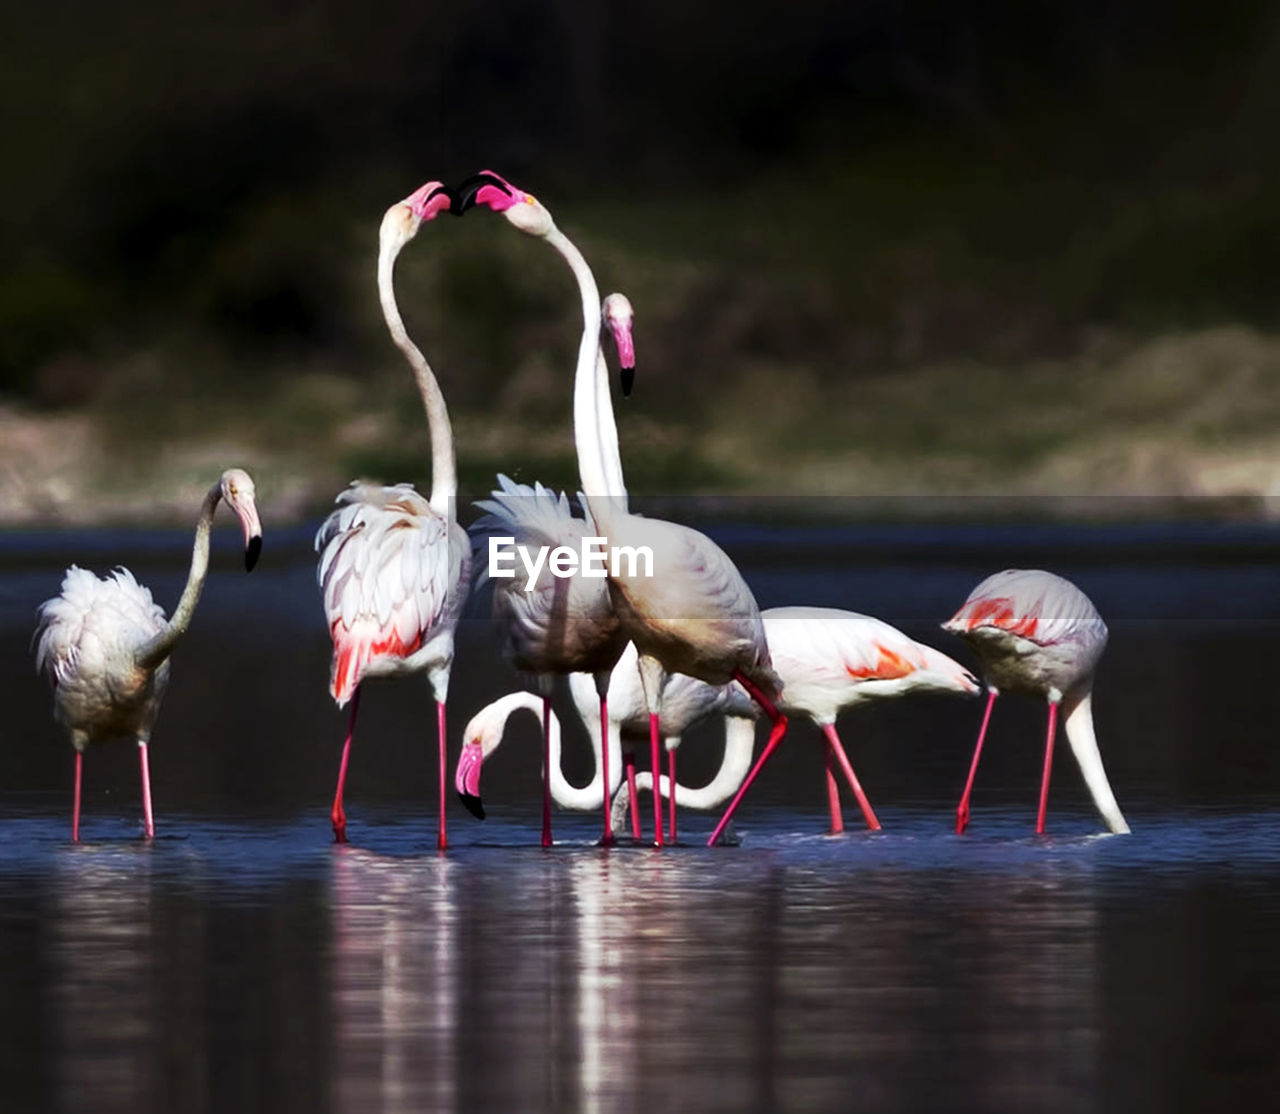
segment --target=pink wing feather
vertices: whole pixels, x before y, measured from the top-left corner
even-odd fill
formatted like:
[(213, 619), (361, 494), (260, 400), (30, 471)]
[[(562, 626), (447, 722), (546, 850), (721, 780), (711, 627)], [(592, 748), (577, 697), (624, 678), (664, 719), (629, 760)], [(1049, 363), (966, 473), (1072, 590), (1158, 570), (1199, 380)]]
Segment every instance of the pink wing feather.
[(448, 524), (408, 483), (387, 487), (355, 483), (336, 499), (339, 506), (322, 525), (316, 536), (316, 548), (321, 554), (318, 572), (326, 616), (334, 645), (330, 692), (340, 707), (350, 699), (361, 679), (384, 662), (407, 659), (425, 644), (445, 616), (448, 602), (450, 561)]
[(1041, 570), (1006, 570), (988, 577), (975, 588), (955, 615), (943, 627), (947, 630), (961, 635), (983, 627), (997, 628), (1046, 646), (1090, 635), (1106, 635), (1105, 623), (1088, 597), (1068, 580)]

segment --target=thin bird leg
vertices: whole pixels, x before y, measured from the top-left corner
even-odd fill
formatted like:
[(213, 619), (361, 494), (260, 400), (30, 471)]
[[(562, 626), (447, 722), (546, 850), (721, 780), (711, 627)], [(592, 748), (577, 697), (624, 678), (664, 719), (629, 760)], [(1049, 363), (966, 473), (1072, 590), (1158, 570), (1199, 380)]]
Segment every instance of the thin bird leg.
[(762, 708), (772, 721), (772, 727), (766, 746), (717, 825), (708, 841), (708, 846), (714, 846), (736, 810), (740, 802), (785, 734), (787, 726), (787, 719), (757, 685), (748, 678), (739, 670), (735, 670), (733, 676)]
[(995, 700), (999, 694), (995, 688), (990, 688), (988, 700), (982, 721), (967, 780), (957, 811), (956, 834), (963, 834), (967, 827), (970, 815), (969, 803), (981, 752)]
[(341, 756), (337, 785), (331, 813), (332, 826), (336, 843), (346, 843), (346, 819), (343, 807), (343, 796), (350, 751), (359, 704), (361, 688), (357, 686), (353, 694), (348, 729)]
[(641, 839), (641, 830), (638, 809), (638, 793), (636, 783), (635, 754), (634, 750), (628, 749), (624, 755), (624, 763), (627, 779), (630, 819), (633, 838), (637, 840)]
[(1045, 753), (1036, 829), (1036, 834), (1043, 834), (1045, 830), (1045, 825), (1049, 787), (1052, 768), (1052, 761), (1056, 730), (1056, 721), (1058, 706), (1057, 701), (1049, 701), (1048, 723), (1045, 747)]
[(439, 851), (447, 850), (446, 807), (447, 756), (446, 749), (446, 711), (444, 702), (437, 699), (438, 747), (439, 816), (437, 845)]
[(832, 746), (829, 740), (824, 738), (826, 781), (826, 785), (830, 816), (830, 835), (837, 835), (843, 833), (844, 825), (837, 781), (835, 775), (835, 760)]
[(823, 725), (823, 730), (829, 745), (849, 784), (858, 802), (869, 830), (876, 831), (880, 830), (881, 826), (855, 774), (833, 724)]
[(661, 767), (660, 761), (659, 726), (659, 714), (650, 712), (650, 740), (651, 768), (653, 780), (654, 835), (654, 847), (662, 847), (664, 843), (660, 787), (659, 783)]
[[(612, 827), (609, 768), (610, 736), (606, 695), (600, 695), (600, 706), (601, 770), (603, 780), (602, 789), (604, 816), (601, 846), (613, 846), (616, 842)], [(634, 812), (636, 804), (634, 793), (634, 769), (629, 774), (632, 785), (631, 805), (633, 827), (639, 824)]]
[(84, 754), (77, 748), (75, 756), (73, 803), (72, 842), (79, 842), (79, 828), (81, 805), (82, 759)]
[(667, 749), (669, 788), (668, 810), (669, 814), (668, 828), (669, 842), (674, 845), (677, 841), (676, 806), (676, 749)]
[(148, 746), (146, 740), (138, 739), (143, 802), (145, 837), (149, 840), (154, 838), (154, 825), (150, 784), (148, 756)]
[(551, 814), (550, 771), (550, 722), (551, 710), (550, 697), (543, 695), (543, 767), (542, 790), (542, 832), (541, 843), (544, 848), (552, 846)]

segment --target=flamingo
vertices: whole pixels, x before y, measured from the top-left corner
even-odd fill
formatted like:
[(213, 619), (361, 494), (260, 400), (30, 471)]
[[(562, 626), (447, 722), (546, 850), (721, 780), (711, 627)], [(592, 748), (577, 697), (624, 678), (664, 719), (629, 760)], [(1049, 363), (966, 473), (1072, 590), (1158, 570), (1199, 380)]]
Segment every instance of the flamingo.
[(393, 292), (393, 266), (403, 246), (416, 235), (420, 225), (452, 206), (453, 192), (433, 180), (387, 210), (381, 225), (377, 277), (381, 306), (391, 337), (409, 362), (427, 415), (432, 445), (432, 484), (430, 498), (426, 500), (407, 483), (386, 487), (356, 481), (336, 498), (337, 507), (319, 528), (315, 542), (325, 612), (334, 647), (329, 691), (339, 708), (352, 704), (331, 815), (335, 841), (346, 842), (344, 787), (362, 682), (367, 677), (425, 671), (437, 705), (439, 801), (437, 847), (447, 848), (445, 805), (446, 763), (446, 700), (454, 649), (454, 631), (468, 591), (470, 559), (467, 535), (456, 519), (457, 482), (452, 434), (445, 400), (424, 355), (407, 335)]
[[(767, 609), (762, 614), (773, 665), (784, 684), (780, 707), (785, 714), (807, 717), (823, 731), (826, 756), (826, 785), (832, 835), (845, 830), (835, 770), (838, 764), (856, 798), (868, 830), (880, 830), (880, 824), (842, 746), (835, 726), (839, 712), (886, 699), (933, 692), (976, 695), (980, 688), (971, 673), (947, 655), (914, 640), (891, 625), (873, 617), (849, 611), (820, 607), (791, 606)], [(676, 783), (675, 800), (692, 808), (712, 808), (722, 802), (704, 789), (695, 793)], [(637, 775), (637, 790), (652, 789), (652, 778), (643, 772)], [(658, 793), (671, 801), (670, 783), (662, 778)], [(729, 762), (730, 738), (726, 737), (726, 758)]]
[[(652, 565), (617, 563), (608, 576), (609, 593), (625, 633), (637, 645), (641, 678), (650, 719), (651, 768), (659, 770), (660, 704), (664, 673), (683, 673), (715, 686), (737, 679), (771, 719), (771, 738), (708, 842), (714, 843), (785, 732), (786, 719), (775, 704), (781, 685), (772, 668), (759, 609), (749, 587), (726, 554), (705, 535), (686, 526), (631, 514), (623, 501), (610, 497), (608, 464), (600, 433), (600, 415), (610, 407), (592, 373), (601, 323), (600, 300), (595, 280), (580, 252), (556, 226), (548, 210), (531, 195), (485, 170), (459, 188), (459, 210), (480, 204), (502, 214), (517, 229), (551, 243), (566, 260), (579, 284), (584, 324), (576, 370), (574, 395), (575, 435), (587, 509), (600, 533), (616, 548), (652, 552)], [(663, 846), (660, 799), (654, 795), (655, 845)]]
[[(580, 672), (593, 675), (602, 731), (607, 731), (609, 678), (626, 644), (603, 579), (575, 577), (560, 579), (541, 569), (539, 580), (531, 588), (526, 577), (494, 580), (493, 615), (503, 641), (505, 657), (521, 672), (534, 674), (543, 705), (543, 743), (542, 846), (551, 847), (550, 729), (550, 694), (554, 674)], [(515, 545), (532, 548), (565, 546), (580, 553), (582, 538), (596, 534), (591, 521), (573, 517), (567, 496), (554, 494), (540, 484), (530, 488), (498, 475), (499, 489), (476, 506), (489, 513), (472, 526), (473, 533), (513, 537)], [(605, 299), (601, 314), (617, 345), (624, 372), (634, 371), (634, 350), (631, 340), (632, 307), (624, 295), (614, 293)], [(611, 406), (600, 431), (605, 448), (609, 495), (625, 502), (626, 494)], [(464, 777), (459, 783), (459, 797), (474, 814), (482, 816), (478, 795), (469, 791)], [(608, 794), (601, 794), (604, 815), (603, 843), (613, 843)], [(603, 349), (597, 347), (596, 376), (607, 384)], [(603, 786), (610, 787), (608, 754), (603, 755)]]
[[(570, 687), (576, 711), (590, 733), (596, 768), (592, 780), (581, 789), (570, 784), (560, 765), (560, 727), (558, 718), (527, 693), (511, 693), (492, 702), (473, 717), (463, 736), (464, 742), (455, 777), (459, 793), (468, 799), (475, 814), (484, 817), (480, 797), (480, 769), (501, 743), (508, 718), (517, 711), (543, 708), (552, 739), (546, 770), (552, 797), (563, 808), (581, 810), (598, 807), (606, 764), (601, 757), (602, 738), (596, 713), (598, 698), (593, 675), (579, 672), (569, 675)], [(692, 807), (699, 807), (700, 794), (710, 794), (716, 803), (726, 800), (738, 786), (749, 769), (754, 742), (753, 705), (737, 685), (712, 686), (683, 675), (670, 675), (662, 693), (662, 714), (669, 758), (680, 744), (681, 734), (711, 715), (737, 713), (736, 730), (727, 732), (725, 760), (710, 784), (697, 790), (680, 787), (682, 805), (690, 794)], [(613, 757), (639, 739), (648, 740), (649, 725), (646, 700), (640, 683), (635, 646), (628, 643), (611, 677), (608, 688), (608, 746)], [(633, 793), (631, 813), (635, 838), (640, 837)], [(635, 784), (634, 768), (628, 764), (630, 786)], [(620, 814), (616, 803), (611, 810), (615, 818)]]
[(170, 654), (191, 621), (207, 575), (211, 528), (217, 504), (223, 499), (239, 518), (244, 533), (246, 570), (251, 572), (261, 551), (262, 531), (256, 507), (254, 484), (248, 473), (236, 468), (226, 470), (204, 497), (198, 521), (188, 578), (172, 617), (166, 623), (163, 609), (154, 602), (150, 591), (122, 566), (103, 579), (73, 564), (65, 573), (60, 595), (44, 602), (38, 612), (36, 666), (53, 685), (55, 718), (66, 728), (75, 751), (72, 839), (78, 843), (83, 753), (88, 744), (132, 736), (139, 748), (145, 833), (147, 840), (155, 837), (148, 762), (149, 739), (170, 674)]
[(1048, 720), (1036, 832), (1044, 833), (1058, 710), (1062, 704), (1067, 738), (1095, 804), (1111, 832), (1126, 833), (1130, 830), (1118, 806), (1103, 767), (1094, 730), (1091, 702), (1093, 676), (1108, 639), (1107, 627), (1091, 601), (1078, 587), (1060, 576), (1040, 570), (1004, 570), (985, 579), (970, 594), (956, 614), (941, 626), (967, 640), (983, 661), (989, 694), (965, 788), (957, 810), (957, 834), (963, 833), (968, 824), (970, 796), (992, 708), (1000, 691), (1020, 691), (1047, 700)]

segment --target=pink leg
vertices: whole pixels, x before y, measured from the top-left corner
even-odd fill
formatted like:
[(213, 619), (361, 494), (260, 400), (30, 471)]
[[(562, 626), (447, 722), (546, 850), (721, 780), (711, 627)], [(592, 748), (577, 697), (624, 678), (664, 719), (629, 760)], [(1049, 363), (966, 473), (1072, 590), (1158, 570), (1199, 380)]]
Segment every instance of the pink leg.
[(676, 804), (676, 752), (673, 748), (667, 751), (669, 787), (669, 817), (668, 828), (669, 842), (674, 845), (677, 841)]
[(835, 760), (832, 748), (829, 740), (824, 740), (826, 755), (826, 782), (830, 816), (830, 834), (835, 835), (843, 833), (844, 825), (837, 781), (835, 775)]
[(154, 838), (154, 825), (150, 785), (147, 742), (139, 740), (139, 749), (144, 815), (145, 837), (149, 840)]
[(868, 829), (874, 831), (880, 830), (881, 826), (853, 770), (833, 724), (828, 724), (823, 727), (830, 748), (842, 770), (861, 809)]
[(544, 848), (552, 846), (550, 777), (550, 723), (551, 707), (549, 697), (543, 696), (543, 763), (542, 796), (542, 834), (541, 841)]
[(82, 753), (78, 748), (75, 755), (74, 789), (73, 794), (73, 809), (72, 838), (73, 842), (79, 842), (79, 828), (81, 805)]
[(995, 700), (999, 694), (996, 689), (990, 687), (988, 700), (982, 721), (966, 784), (957, 809), (956, 834), (963, 834), (968, 825), (970, 814), (969, 803), (981, 752)]
[(740, 802), (785, 734), (788, 721), (756, 684), (739, 671), (735, 671), (734, 677), (760, 705), (772, 722), (771, 732), (765, 748), (720, 820), (708, 841), (708, 846), (714, 846), (735, 812)]
[(1036, 829), (1036, 834), (1044, 834), (1048, 795), (1052, 766), (1052, 761), (1056, 730), (1056, 719), (1058, 706), (1056, 702), (1051, 701), (1049, 705), (1048, 724), (1045, 748), (1045, 753)]
[(437, 700), (438, 740), (438, 776), (439, 792), (438, 850), (442, 851), (447, 850), (446, 809), (447, 760), (446, 743), (446, 711), (444, 702)]
[[(613, 846), (616, 842), (612, 827), (611, 813), (609, 756), (610, 748), (609, 722), (606, 696), (600, 696), (601, 770), (603, 781), (603, 832), (601, 842), (602, 846)], [(633, 794), (631, 802), (633, 825), (639, 824), (634, 812), (636, 802)], [(630, 775), (633, 783), (635, 778), (633, 769)]]
[(659, 782), (660, 771), (659, 718), (658, 714), (650, 714), (650, 737), (651, 767), (653, 782), (654, 829), (655, 831), (654, 846), (659, 847), (664, 845), (661, 797)]
[(358, 685), (353, 693), (348, 730), (341, 756), (339, 773), (333, 805), (331, 811), (331, 820), (336, 843), (346, 843), (346, 820), (343, 804), (343, 796), (349, 757), (360, 698), (360, 689)]
[(641, 829), (638, 811), (638, 795), (636, 783), (635, 756), (633, 749), (625, 752), (624, 758), (627, 780), (630, 818), (633, 838), (637, 840), (641, 839)]

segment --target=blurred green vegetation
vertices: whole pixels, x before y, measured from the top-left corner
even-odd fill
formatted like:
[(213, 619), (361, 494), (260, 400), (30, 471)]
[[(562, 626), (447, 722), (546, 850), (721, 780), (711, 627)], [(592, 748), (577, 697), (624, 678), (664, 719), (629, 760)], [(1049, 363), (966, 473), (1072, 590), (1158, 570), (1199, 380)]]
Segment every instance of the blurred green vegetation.
[[(419, 403), (381, 323), (372, 279), (377, 225), (385, 206), (431, 176), (454, 180), (490, 164), (541, 197), (592, 262), (603, 291), (623, 289), (637, 306), (637, 395), (619, 408), (629, 480), (635, 490), (996, 490), (1195, 481), (1174, 443), (1208, 453), (1275, 447), (1280, 309), (1280, 10), (1256, 4), (987, 2), (613, 4), (346, 6), (327, 0), (101, 6), (54, 0), (0, 15), (0, 125), (8, 155), (0, 192), (0, 405), (30, 416), (88, 415), (96, 454), (142, 486), (226, 453), (277, 472), (301, 514), (353, 474), (422, 480), (428, 448)], [(568, 391), (578, 329), (573, 281), (555, 254), (483, 212), (426, 226), (401, 259), (397, 284), (408, 324), (440, 374), (455, 422), (463, 489), (482, 492), (495, 471), (574, 486)], [(1136, 464), (1123, 441), (1156, 445)]]

